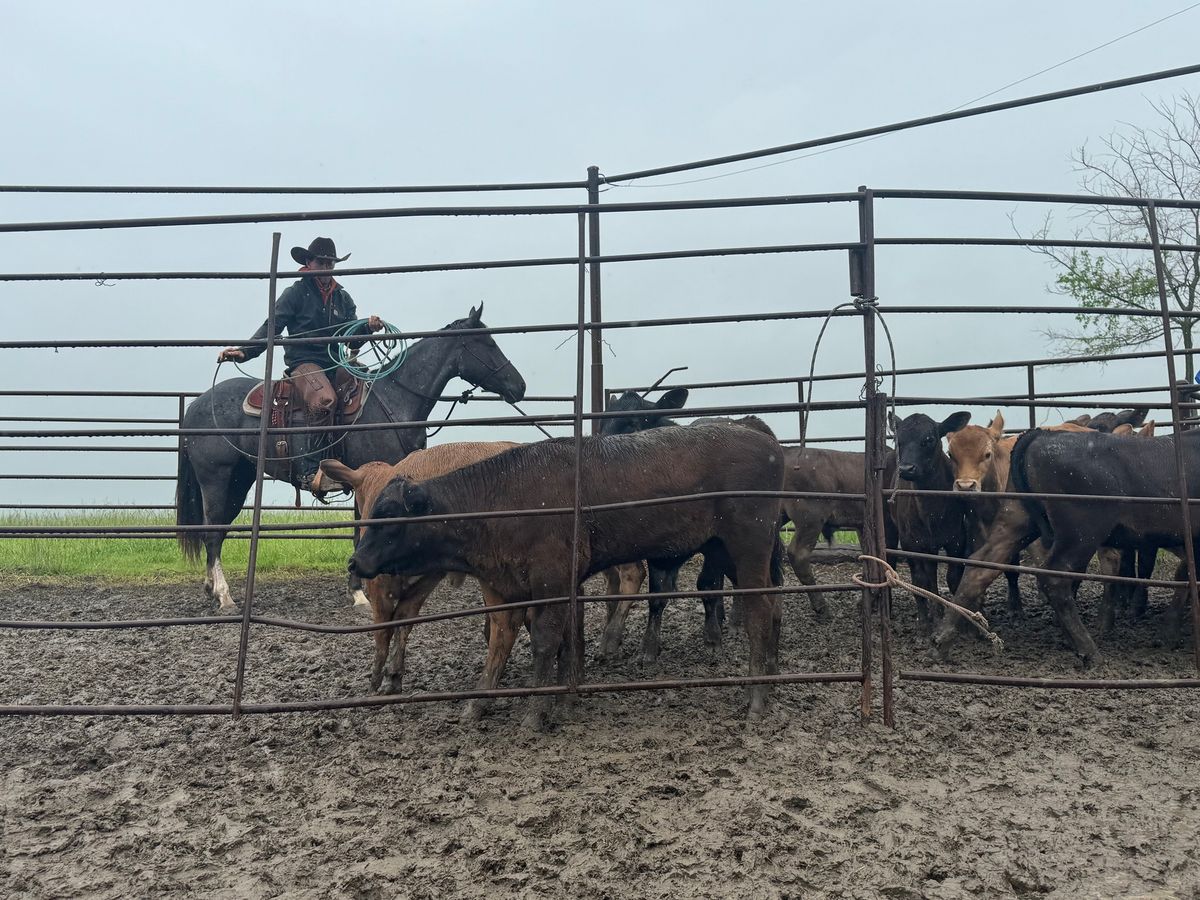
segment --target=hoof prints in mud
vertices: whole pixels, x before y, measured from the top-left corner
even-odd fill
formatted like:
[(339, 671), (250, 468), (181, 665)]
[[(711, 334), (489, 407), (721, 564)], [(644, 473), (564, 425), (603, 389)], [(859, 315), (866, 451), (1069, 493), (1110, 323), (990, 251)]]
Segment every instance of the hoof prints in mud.
[[(589, 696), (556, 711), (553, 731), (534, 735), (522, 729), (523, 700), (498, 700), (478, 725), (459, 725), (460, 703), (248, 718), (11, 718), (0, 720), (0, 895), (37, 898), (159, 896), (422, 897), (569, 894), (573, 896), (949, 897), (1036, 894), (1193, 896), (1200, 884), (1194, 837), (1200, 826), (1200, 731), (1196, 692), (1049, 692), (901, 684), (896, 732), (857, 721), (857, 685), (778, 688), (773, 716), (747, 725), (741, 688)], [(225, 703), (232, 693), (237, 625), (114, 632), (2, 632), (4, 703)], [(247, 701), (337, 698), (367, 693), (370, 637), (313, 635), (254, 627), (247, 676)], [(1025, 620), (1010, 620), (996, 592), (988, 612), (1007, 649), (998, 658), (982, 642), (962, 641), (949, 665), (926, 650), (906, 595), (896, 593), (897, 665), (1052, 677), (1078, 674), (1078, 666), (1030, 589)], [(588, 608), (589, 678), (606, 680), (744, 674), (746, 644), (734, 630), (716, 655), (702, 646), (700, 604), (683, 600), (665, 612), (662, 659), (650, 670), (637, 664), (645, 607), (635, 610), (617, 660), (597, 663), (591, 649), (600, 632), (601, 609)], [(207, 613), (199, 586), (42, 586), (14, 588), (4, 596), (6, 617), (95, 619), (191, 615)], [(783, 670), (853, 670), (858, 663), (858, 595), (831, 597), (829, 620), (815, 621), (804, 597), (787, 600), (782, 651)], [(462, 620), (418, 628), (410, 645), (405, 691), (469, 688), (483, 663), (479, 622)], [(1191, 674), (1191, 651), (1157, 647), (1156, 620), (1166, 598), (1155, 593), (1151, 622), (1119, 623), (1097, 677), (1173, 677)], [(361, 623), (365, 616), (345, 604), (341, 578), (264, 583), (256, 607), (265, 614), (314, 621)], [(521, 638), (504, 684), (522, 685), (529, 668), (527, 641)], [(470, 582), (458, 595), (435, 597), (430, 610), (480, 602)], [(1085, 620), (1094, 627), (1093, 587), (1083, 586)]]

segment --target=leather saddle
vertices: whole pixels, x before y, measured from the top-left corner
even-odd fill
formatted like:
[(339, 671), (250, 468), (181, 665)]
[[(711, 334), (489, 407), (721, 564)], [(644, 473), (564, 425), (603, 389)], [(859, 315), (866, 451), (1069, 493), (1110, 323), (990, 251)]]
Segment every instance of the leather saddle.
[[(343, 369), (338, 369), (333, 382), (334, 391), (337, 397), (332, 425), (349, 425), (357, 421), (370, 391), (369, 384)], [(273, 382), (270, 409), (270, 427), (290, 427), (297, 424), (297, 414), (304, 413), (299, 393), (292, 380), (286, 376)], [(261, 417), (263, 409), (264, 382), (260, 381), (245, 396), (242, 407), (245, 414), (256, 417)], [(281, 458), (290, 456), (290, 452), (286, 434), (280, 436), (275, 443), (275, 455)], [(333, 443), (339, 435), (330, 434), (328, 443)]]

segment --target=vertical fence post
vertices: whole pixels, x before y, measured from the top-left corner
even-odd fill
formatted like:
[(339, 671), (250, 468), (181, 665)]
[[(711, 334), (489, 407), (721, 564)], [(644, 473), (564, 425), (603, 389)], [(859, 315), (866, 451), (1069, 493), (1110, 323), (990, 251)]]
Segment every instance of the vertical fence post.
[[(595, 413), (604, 411), (603, 332), (597, 328), (592, 328), (590, 338), (591, 368), (591, 412)], [(601, 286), (600, 264), (593, 259), (590, 265), (590, 321), (597, 324), (602, 321)], [(594, 211), (588, 214), (588, 252), (593, 258), (600, 255), (600, 215)], [(587, 196), (589, 205), (598, 207), (600, 178), (598, 166), (590, 166), (587, 171)], [(592, 433), (597, 434), (603, 421), (594, 418), (591, 424)]]
[[(851, 251), (851, 293), (859, 300), (859, 308), (863, 315), (865, 424), (864, 471), (864, 525), (862, 535), (862, 549), (865, 554), (883, 558), (883, 550), (877, 539), (875, 494), (881, 496), (875, 435), (882, 432), (882, 422), (876, 422), (877, 414), (875, 375), (875, 317), (873, 193), (864, 186), (860, 186), (859, 214), (860, 246)], [(869, 718), (872, 708), (873, 673), (872, 648), (873, 637), (872, 616), (878, 590), (863, 588), (861, 603), (862, 629), (861, 663), (863, 680), (860, 701), (860, 711), (863, 718)], [(867, 580), (877, 582), (883, 578), (877, 564), (868, 561), (865, 566)]]
[(266, 340), (263, 403), (258, 440), (252, 522), (250, 537), (248, 564), (232, 710), (234, 719), (240, 717), (248, 644), (248, 639), (255, 583), (257, 559), (261, 521), (263, 487), (271, 408), (273, 355), (275, 343), (276, 290), (279, 249), (281, 234), (275, 231), (272, 238)]
[(587, 272), (585, 237), (585, 215), (581, 212), (578, 216), (578, 248), (579, 252), (577, 324), (576, 385), (573, 409), (574, 417), (575, 472), (571, 552), (572, 554), (568, 617), (568, 685), (574, 691), (582, 681), (584, 665), (584, 619), (579, 598), (579, 555), (582, 532), (582, 444), (583, 436), (585, 307)]
[(1182, 443), (1183, 428), (1179, 385), (1175, 366), (1172, 328), (1165, 283), (1165, 265), (1159, 235), (1155, 202), (1147, 201), (1146, 215), (1153, 247), (1156, 276), (1164, 334), (1167, 367), (1170, 386), (1170, 399), (1173, 422), (1173, 437), (1182, 520), (1185, 557), (1191, 608), (1194, 662), (1200, 672), (1200, 592), (1198, 588), (1186, 467)]
[[(883, 492), (886, 467), (885, 426), (888, 396), (884, 393), (876, 393), (873, 399), (873, 412), (868, 410), (868, 457), (872, 462), (870, 468), (875, 477), (867, 482), (865, 491), (867, 508), (873, 511), (870, 518), (864, 517), (864, 542), (875, 549), (866, 549), (867, 553), (886, 560), (886, 536), (884, 526), (884, 505)], [(893, 665), (892, 648), (890, 586), (878, 590), (876, 610), (879, 620), (883, 718), (885, 726), (894, 727)]]
[(1026, 367), (1027, 373), (1027, 388), (1029, 403), (1028, 409), (1029, 429), (1031, 430), (1037, 427), (1036, 409), (1035, 402), (1037, 398), (1035, 380), (1034, 365), (1029, 363)]
[(797, 378), (796, 383), (798, 410), (798, 422), (799, 430), (797, 435), (803, 439), (802, 448), (807, 444), (807, 436), (806, 419), (808, 411), (805, 407), (805, 383), (803, 378)]

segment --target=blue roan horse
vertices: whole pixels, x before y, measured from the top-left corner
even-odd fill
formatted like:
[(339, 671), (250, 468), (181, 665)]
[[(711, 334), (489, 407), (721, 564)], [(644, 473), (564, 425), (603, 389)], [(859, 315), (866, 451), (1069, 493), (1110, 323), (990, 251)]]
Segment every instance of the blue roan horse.
[[(455, 376), (515, 403), (524, 397), (526, 382), (488, 334), (459, 334), (460, 330), (482, 328), (482, 306), (440, 330), (444, 333), (414, 342), (403, 364), (394, 372), (374, 383), (357, 424), (426, 420), (448, 382)], [(229, 525), (240, 512), (256, 475), (257, 433), (185, 435), (179, 462), (176, 502), (177, 525)], [(256, 379), (236, 378), (220, 382), (192, 402), (183, 419), (183, 429), (258, 429), (260, 420), (242, 412), (243, 401)], [(376, 460), (395, 463), (411, 452), (426, 447), (426, 427), (348, 431), (335, 454), (352, 468)], [(180, 531), (177, 538), (186, 557), (197, 560), (202, 544), (206, 551), (205, 593), (217, 600), (222, 611), (234, 610), (234, 603), (219, 559), (226, 532)], [(267, 472), (281, 480), (290, 480), (290, 461), (269, 459)]]

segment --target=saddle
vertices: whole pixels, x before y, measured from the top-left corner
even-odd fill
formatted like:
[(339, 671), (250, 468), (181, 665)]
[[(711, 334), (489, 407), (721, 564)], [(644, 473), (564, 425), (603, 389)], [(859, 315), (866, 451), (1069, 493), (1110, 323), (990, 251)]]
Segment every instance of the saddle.
[[(339, 368), (332, 383), (337, 397), (332, 425), (349, 425), (357, 421), (370, 391), (369, 384), (344, 369)], [(273, 381), (269, 424), (272, 428), (294, 426), (297, 416), (304, 413), (299, 394), (291, 379), (286, 377)], [(261, 418), (263, 408), (264, 382), (259, 381), (245, 396), (242, 407), (245, 414)], [(286, 437), (281, 435), (275, 443), (275, 456), (282, 458), (291, 455)], [(340, 436), (331, 434), (329, 440), (330, 444)]]

